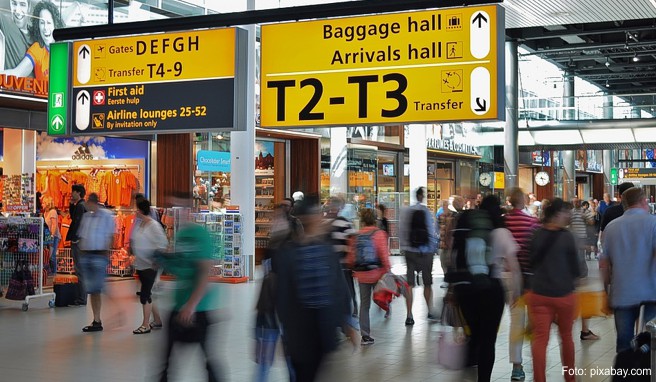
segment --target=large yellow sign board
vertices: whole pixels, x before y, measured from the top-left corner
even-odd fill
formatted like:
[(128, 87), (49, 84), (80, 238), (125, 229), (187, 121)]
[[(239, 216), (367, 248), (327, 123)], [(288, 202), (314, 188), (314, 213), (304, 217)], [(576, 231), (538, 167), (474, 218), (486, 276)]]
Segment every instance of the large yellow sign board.
[(159, 82), (169, 82), (200, 79), (212, 79), (235, 76), (234, 54), (235, 50), (235, 28), (146, 35), (130, 37), (80, 41), (74, 43), (74, 51), (73, 87)]
[(266, 25), (262, 27), (261, 86), (261, 126), (266, 127), (347, 125), (503, 119), (504, 99), (499, 93), (504, 84), (504, 15), (502, 6), (488, 6), (381, 15), (284, 24)]

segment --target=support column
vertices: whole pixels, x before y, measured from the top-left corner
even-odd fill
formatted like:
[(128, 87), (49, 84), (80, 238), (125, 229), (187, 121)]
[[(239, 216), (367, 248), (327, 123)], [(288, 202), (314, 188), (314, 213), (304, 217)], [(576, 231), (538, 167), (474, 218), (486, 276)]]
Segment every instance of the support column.
[[(243, 221), (242, 228), (241, 242), (245, 266), (244, 273), (250, 280), (254, 280), (255, 258), (255, 133), (255, 71), (256, 33), (254, 24), (245, 27), (248, 33), (247, 54), (247, 80), (246, 127), (245, 131), (231, 132), (231, 204), (240, 206)], [(255, 8), (254, 0), (248, 0), (248, 9), (251, 10)]]
[(339, 196), (346, 198), (348, 190), (347, 154), (347, 127), (330, 128), (330, 196)]
[(22, 130), (22, 173), (32, 174), (36, 174), (36, 132), (29, 130)]
[[(563, 199), (569, 201), (573, 199), (576, 194), (576, 169), (575, 165), (576, 151), (562, 151), (563, 167)], [(566, 107), (564, 114), (564, 120), (572, 120), (576, 119), (576, 110), (572, 109), (575, 105), (574, 92), (574, 82), (575, 78), (574, 73), (568, 71), (566, 74), (563, 92), (563, 106)]]
[[(427, 158), (426, 135), (426, 128), (422, 125), (408, 125), (409, 132), (408, 136), (409, 158), (410, 201), (412, 205), (416, 202), (415, 192), (418, 187), (427, 187)], [(427, 203), (425, 199), (423, 203)]]
[(5, 128), (3, 132), (4, 136), (4, 152), (3, 171), (4, 175), (20, 175), (22, 172), (23, 144), (22, 131), (17, 129), (9, 129)]
[(506, 116), (504, 132), (505, 137), (504, 142), (504, 162), (505, 188), (517, 187), (519, 183), (518, 176), (518, 101), (519, 97), (518, 78), (518, 45), (516, 41), (506, 41), (505, 46), (506, 64), (505, 73), (506, 81), (505, 85), (506, 103)]
[[(608, 193), (612, 197), (614, 194), (614, 186), (610, 182), (610, 171), (613, 166), (612, 155), (612, 150), (603, 150), (602, 155), (602, 160), (604, 180), (604, 193)], [(613, 96), (609, 94), (604, 97), (603, 108), (603, 118), (608, 120), (613, 118)]]

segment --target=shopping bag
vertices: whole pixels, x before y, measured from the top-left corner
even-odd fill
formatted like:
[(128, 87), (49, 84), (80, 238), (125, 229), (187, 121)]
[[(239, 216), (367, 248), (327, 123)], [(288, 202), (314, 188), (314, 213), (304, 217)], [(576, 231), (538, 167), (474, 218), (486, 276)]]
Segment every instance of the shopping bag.
[(585, 319), (593, 317), (604, 317), (608, 315), (606, 311), (607, 301), (607, 294), (603, 291), (587, 291), (583, 292), (578, 292), (578, 302), (579, 316)]
[(448, 329), (440, 333), (437, 344), (438, 348), (437, 353), (437, 363), (445, 368), (453, 370), (459, 370), (465, 367), (466, 363), (468, 340), (462, 328), (446, 328)]
[(280, 331), (278, 328), (269, 328), (265, 326), (257, 326), (255, 329), (255, 338), (256, 342), (255, 351), (255, 361), (257, 364), (272, 365), (274, 360), (277, 342), (279, 337)]
[(398, 297), (400, 294), (398, 290), (399, 289), (395, 278), (391, 273), (387, 273), (381, 277), (381, 278), (376, 284), (374, 288), (373, 295), (373, 301), (382, 309), (387, 312), (389, 311), (389, 306), (395, 296)]
[(466, 322), (462, 313), (459, 305), (455, 296), (452, 285), (449, 288), (444, 298), (444, 302), (442, 311), (441, 316), (441, 323), (444, 325), (456, 328), (466, 328)]

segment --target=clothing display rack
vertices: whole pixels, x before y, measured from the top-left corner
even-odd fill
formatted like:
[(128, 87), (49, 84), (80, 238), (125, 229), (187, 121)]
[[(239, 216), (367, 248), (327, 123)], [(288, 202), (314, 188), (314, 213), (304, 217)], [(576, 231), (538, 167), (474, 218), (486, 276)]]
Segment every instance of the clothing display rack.
[(95, 169), (102, 170), (109, 170), (132, 169), (136, 169), (138, 174), (140, 173), (141, 165), (117, 165), (119, 164), (111, 165), (89, 165), (84, 164), (80, 165), (37, 165), (37, 171), (42, 170), (91, 170)]
[(25, 280), (19, 282), (30, 282), (33, 286), (22, 300), (22, 310), (27, 312), (30, 300), (43, 297), (49, 297), (49, 307), (54, 308), (55, 294), (43, 291), (45, 281), (44, 262), (44, 221), (42, 217), (32, 218), (10, 216), (12, 217), (0, 217), (0, 285), (7, 288), (10, 284), (14, 276), (17, 265), (24, 264), (25, 269), (30, 275), (29, 281)]

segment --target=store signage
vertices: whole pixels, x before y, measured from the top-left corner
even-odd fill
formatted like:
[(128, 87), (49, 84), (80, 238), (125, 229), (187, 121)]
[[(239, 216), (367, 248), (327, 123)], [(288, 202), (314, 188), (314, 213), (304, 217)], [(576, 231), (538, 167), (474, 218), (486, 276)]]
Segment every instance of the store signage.
[(505, 179), (504, 172), (494, 172), (494, 189), (505, 189)]
[(627, 181), (633, 179), (637, 179), (656, 178), (656, 168), (626, 168), (624, 169), (619, 169), (618, 174), (618, 178)]
[(68, 119), (69, 86), (68, 88), (69, 79), (70, 43), (53, 43), (50, 47), (50, 90), (48, 106), (48, 135), (64, 135), (68, 133), (66, 128)]
[(82, 143), (78, 148), (73, 154), (71, 158), (73, 160), (81, 160), (85, 161), (94, 159), (94, 157), (91, 153), (87, 143)]
[(427, 138), (427, 148), (434, 150), (448, 151), (458, 153), (480, 156), (478, 147), (468, 144), (461, 142), (457, 142), (453, 140), (449, 139), (445, 139)]
[(505, 97), (500, 93), (504, 86), (504, 54), (505, 24), (503, 7), (493, 6), (459, 8), (268, 25), (262, 26), (261, 89), (261, 126), (268, 127), (350, 125), (503, 119)]
[(77, 41), (72, 44), (71, 103), (70, 133), (74, 135), (111, 134), (153, 134), (212, 129), (244, 130), (245, 83), (243, 84), (245, 63), (245, 31), (235, 28), (227, 28), (105, 39)]
[(610, 184), (613, 185), (617, 185), (618, 183), (618, 169), (616, 168), (611, 168), (610, 173)]
[(197, 164), (198, 170), (202, 171), (215, 172), (230, 172), (231, 164), (231, 156), (229, 152), (221, 152), (205, 150), (199, 150), (197, 153)]
[(377, 159), (355, 158), (349, 158), (347, 162), (347, 170), (352, 171), (375, 172), (377, 171)]

